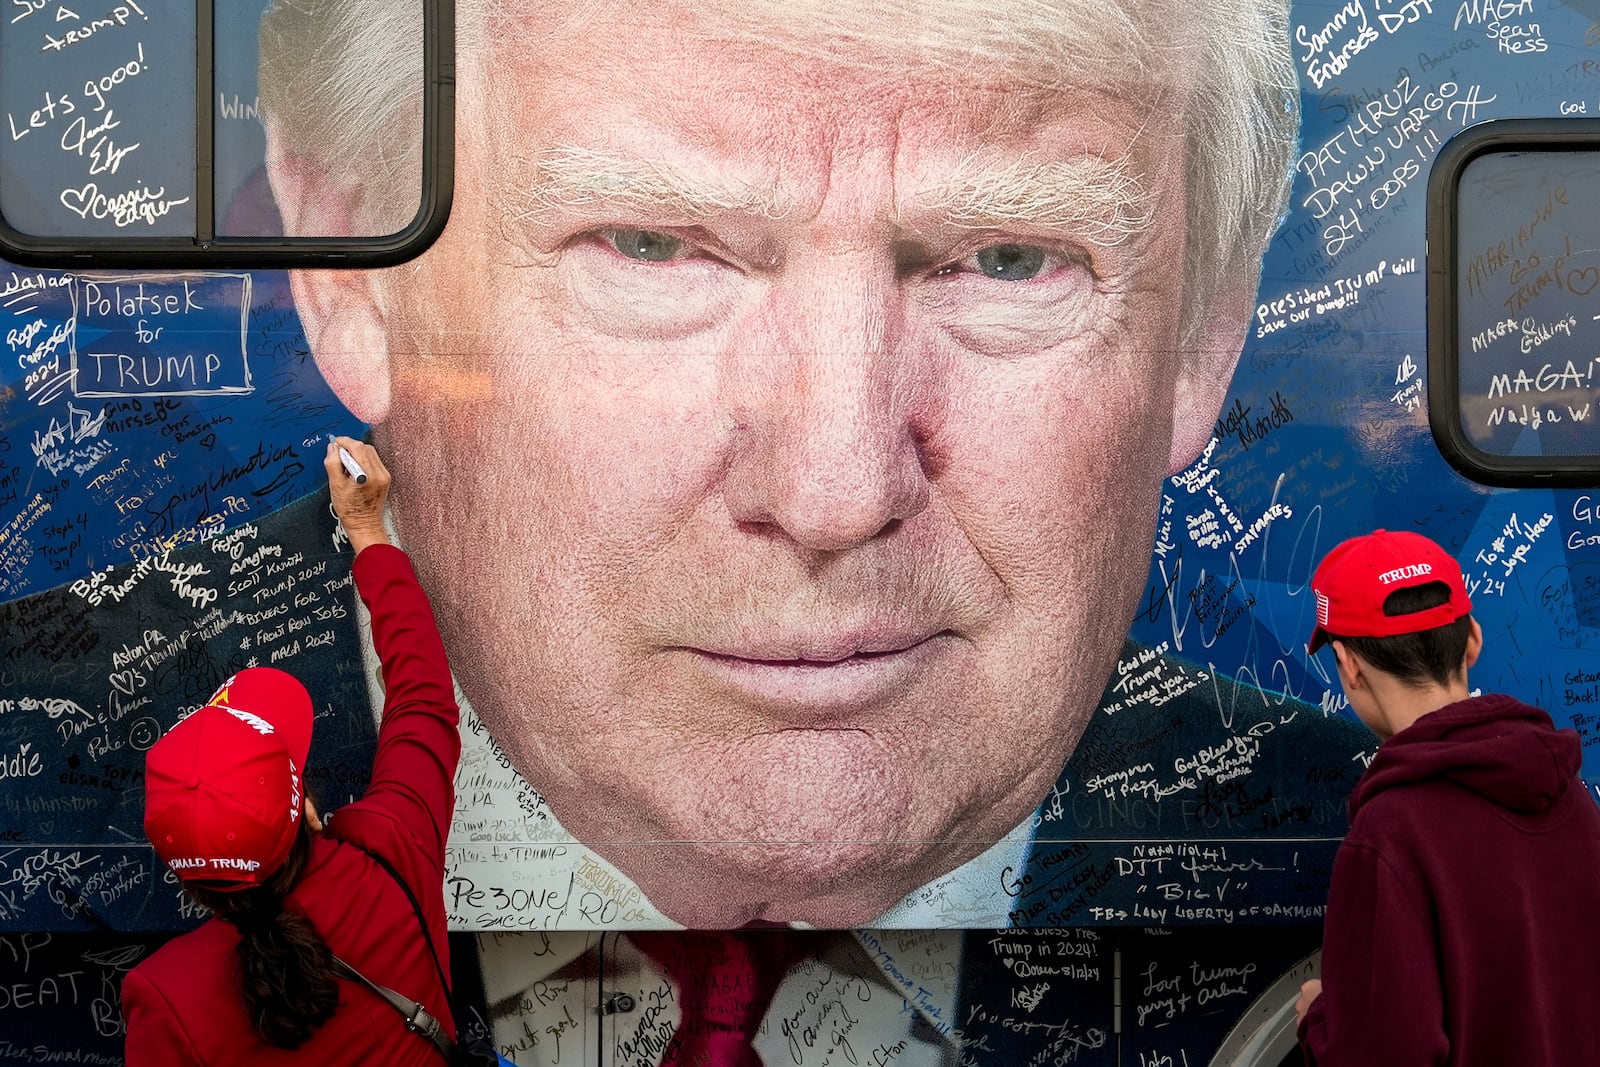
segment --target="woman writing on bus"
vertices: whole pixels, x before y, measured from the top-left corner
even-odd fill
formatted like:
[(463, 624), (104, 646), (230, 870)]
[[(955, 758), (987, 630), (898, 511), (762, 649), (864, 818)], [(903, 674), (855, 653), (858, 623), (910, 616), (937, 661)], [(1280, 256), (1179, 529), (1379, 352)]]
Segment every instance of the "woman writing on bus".
[[(432, 612), (406, 555), (388, 542), (382, 519), (391, 477), (375, 450), (348, 437), (330, 442), (325, 460), (333, 505), (355, 552), (354, 585), (368, 609), (386, 692), (373, 772), (364, 796), (323, 821), (302, 788), (312, 732), (312, 700), (300, 681), (272, 667), (248, 667), (227, 680), (207, 704), (172, 728), (147, 754), (145, 828), (158, 856), (214, 918), (166, 945), (127, 975), (123, 988), (127, 1067), (254, 1064), (349, 1064), (438, 1065), (445, 1055), (375, 991), (340, 968), (420, 1003), (419, 1028), (435, 1019), (447, 1038), (455, 1037), (444, 976), (448, 968), (442, 869), (460, 747), (450, 671)], [(340, 459), (342, 447), (366, 478), (356, 478)]]

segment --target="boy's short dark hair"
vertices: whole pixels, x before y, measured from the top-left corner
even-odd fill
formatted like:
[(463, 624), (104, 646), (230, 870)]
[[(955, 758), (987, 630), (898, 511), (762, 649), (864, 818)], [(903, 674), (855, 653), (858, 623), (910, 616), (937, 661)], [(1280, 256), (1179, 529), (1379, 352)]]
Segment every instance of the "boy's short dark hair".
[[(1342, 642), (1349, 650), (1378, 670), (1394, 676), (1408, 686), (1422, 688), (1429, 684), (1447, 685), (1464, 675), (1463, 665), (1471, 627), (1471, 614), (1466, 614), (1447, 624), (1416, 632), (1384, 637), (1349, 637), (1330, 634), (1331, 639)], [(1450, 586), (1443, 582), (1432, 582), (1398, 589), (1384, 599), (1384, 613), (1390, 617), (1414, 614), (1447, 603), (1451, 596)]]

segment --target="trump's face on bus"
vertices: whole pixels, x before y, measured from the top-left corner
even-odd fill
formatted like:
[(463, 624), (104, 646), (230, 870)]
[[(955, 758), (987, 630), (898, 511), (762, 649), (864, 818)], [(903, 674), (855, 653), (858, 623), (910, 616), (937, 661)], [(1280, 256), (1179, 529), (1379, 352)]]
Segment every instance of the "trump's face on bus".
[(626, 871), (670, 917), (704, 927), (767, 919), (855, 925), (1012, 832), (1050, 788), (1093, 711), (1145, 582), (1161, 482), (1205, 444), (1243, 338), (1260, 250), (1231, 278), (1193, 269), (1195, 48), (1173, 28), (1137, 22), (1172, 39), (1156, 64), (1128, 61), (1099, 4), (1053, 31), (1101, 60), (1031, 78), (1021, 64), (896, 43), (903, 32), (946, 33), (907, 4), (879, 40), (738, 14), (643, 3), (569, 19), (507, 14), (480, 51), (463, 50), (454, 213), (443, 239), (417, 262), (380, 273), (301, 273), (293, 281), (308, 337), (327, 379), (354, 413), (370, 422), (396, 476), (394, 522), (436, 604), (457, 676), (480, 717), (569, 831)]

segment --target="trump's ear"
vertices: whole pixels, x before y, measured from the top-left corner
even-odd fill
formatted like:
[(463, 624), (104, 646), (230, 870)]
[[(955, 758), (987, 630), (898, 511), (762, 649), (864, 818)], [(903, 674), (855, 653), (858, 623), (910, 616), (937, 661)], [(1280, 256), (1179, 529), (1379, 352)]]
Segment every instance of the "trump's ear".
[(1182, 363), (1175, 385), (1172, 416), (1172, 445), (1168, 468), (1169, 475), (1178, 473), (1198, 456), (1211, 437), (1247, 334), (1255, 295), (1253, 289), (1245, 294), (1224, 290), (1218, 293), (1193, 342), (1184, 346), (1180, 352)]
[[(294, 302), (319, 371), (343, 404), (365, 423), (381, 423), (386, 417), (390, 400), (390, 371), (386, 320), (377, 294), (375, 273), (367, 270), (294, 270), (289, 275)], [(347, 236), (353, 232), (361, 192), (330, 176), (305, 157), (287, 155), (275, 150), (276, 139), (270, 139), (267, 171), (288, 235)]]
[(362, 270), (297, 270), (290, 273), (291, 291), (310, 347), (322, 376), (342, 403), (363, 422), (375, 424), (385, 421), (390, 405), (391, 386), (387, 328), (374, 288), (376, 280), (373, 272)]

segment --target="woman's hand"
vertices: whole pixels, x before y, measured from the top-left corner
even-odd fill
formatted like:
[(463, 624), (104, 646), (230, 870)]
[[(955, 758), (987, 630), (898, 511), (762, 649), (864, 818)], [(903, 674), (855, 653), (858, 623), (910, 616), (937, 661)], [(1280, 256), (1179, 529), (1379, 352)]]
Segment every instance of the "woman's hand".
[[(329, 441), (324, 463), (328, 478), (333, 508), (357, 554), (369, 545), (390, 543), (384, 524), (384, 512), (391, 476), (374, 448), (352, 438), (341, 436)], [(362, 482), (347, 469), (339, 452), (345, 450), (366, 476)]]

